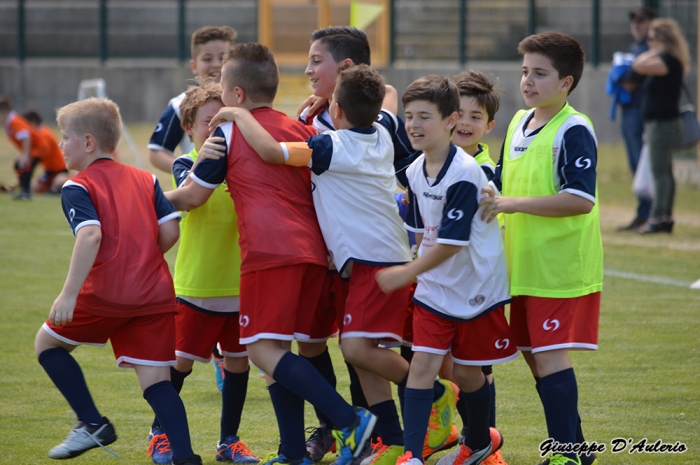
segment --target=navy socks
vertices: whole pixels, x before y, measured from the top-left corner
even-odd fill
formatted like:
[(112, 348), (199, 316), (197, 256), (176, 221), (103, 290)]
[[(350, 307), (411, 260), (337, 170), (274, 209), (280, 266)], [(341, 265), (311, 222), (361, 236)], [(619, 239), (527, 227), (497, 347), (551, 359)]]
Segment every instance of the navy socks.
[(356, 415), (353, 409), (334, 388), (330, 386), (312, 365), (304, 359), (288, 351), (279, 361), (272, 375), (275, 380), (290, 391), (309, 402), (325, 414), (337, 428), (345, 428), (354, 424)]
[[(331, 358), (327, 346), (323, 353), (315, 357), (302, 357), (314, 366), (324, 379), (335, 389), (337, 382)], [(316, 408), (315, 409), (316, 415), (321, 425), (326, 425), (332, 428), (333, 426), (329, 418)]]
[(235, 373), (224, 370), (225, 375), (222, 392), (221, 436), (219, 441), (223, 443), (228, 436), (237, 436), (243, 409), (246, 399), (250, 367), (244, 373)]
[[(180, 393), (186, 377), (192, 373), (192, 370), (185, 372), (181, 372), (177, 370), (171, 365), (170, 370), (171, 383), (173, 387), (178, 394)], [(152, 429), (161, 427), (156, 416), (152, 424)]]
[(183, 460), (190, 455), (194, 454), (191, 445), (187, 419), (184, 404), (170, 381), (162, 381), (147, 387), (143, 394), (144, 399), (150, 404), (160, 424), (170, 443), (171, 449), (173, 453), (173, 460)]
[(287, 389), (278, 382), (276, 382), (268, 387), (269, 394), (273, 405), (278, 424), (280, 436), (280, 446), (279, 453), (284, 455), (290, 461), (302, 459), (306, 453), (304, 430), (304, 399), (293, 393)]
[[(577, 407), (578, 397), (577, 385), (573, 367), (539, 378), (539, 391), (544, 410), (548, 433), (551, 438), (561, 443), (572, 443), (579, 442), (579, 436), (583, 439)], [(563, 454), (573, 458), (576, 454)]]
[(404, 434), (399, 420), (398, 413), (394, 400), (388, 400), (369, 407), (370, 412), (377, 416), (376, 430), (377, 434), (382, 440), (385, 445), (404, 445)]
[(423, 447), (426, 434), (426, 425), (428, 424), (434, 395), (433, 389), (419, 389), (405, 388), (404, 392), (405, 398), (405, 411), (411, 413), (408, 416), (404, 415), (404, 443), (406, 452), (411, 452), (414, 458), (422, 458), (423, 452)]
[(491, 390), (488, 381), (485, 380), (481, 388), (471, 393), (461, 392), (463, 397), (469, 421), (469, 427), (464, 441), (465, 445), (473, 451), (479, 450), (487, 447), (490, 442), (489, 422)]
[(52, 381), (67, 401), (77, 416), (78, 420), (86, 423), (97, 424), (102, 423), (102, 418), (95, 405), (88, 388), (81, 369), (76, 360), (62, 346), (44, 350), (37, 359)]

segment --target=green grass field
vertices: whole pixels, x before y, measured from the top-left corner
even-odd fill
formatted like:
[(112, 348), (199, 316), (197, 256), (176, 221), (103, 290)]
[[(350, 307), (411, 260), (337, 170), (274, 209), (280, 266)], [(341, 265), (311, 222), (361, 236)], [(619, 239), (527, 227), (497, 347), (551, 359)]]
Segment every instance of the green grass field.
[[(620, 145), (601, 146), (599, 167), (601, 215), (607, 275), (605, 280), (600, 325), (599, 352), (573, 354), (579, 385), (579, 407), (587, 440), (605, 444), (609, 450), (601, 455), (598, 464), (700, 464), (700, 351), (697, 344), (700, 333), (700, 291), (681, 285), (700, 279), (700, 191), (681, 186), (677, 195), (676, 229), (672, 235), (650, 236), (614, 232), (616, 226), (632, 220), (633, 200), (623, 149)], [(69, 408), (36, 361), (32, 342), (65, 278), (74, 240), (62, 214), (59, 197), (36, 196), (31, 203), (15, 202), (6, 194), (0, 194), (0, 324), (0, 464), (48, 464), (47, 451), (66, 436), (73, 422)], [(72, 460), (77, 464), (109, 463), (151, 464), (145, 453), (152, 414), (141, 394), (134, 373), (116, 367), (110, 348), (81, 347), (73, 353), (81, 365), (99, 409), (114, 422), (119, 438), (112, 448), (122, 456), (121, 461), (99, 449)], [(498, 425), (505, 437), (503, 456), (510, 465), (533, 465), (538, 462), (538, 444), (546, 435), (544, 419), (531, 376), (521, 358), (495, 368), (498, 397)], [(193, 374), (186, 381), (182, 395), (187, 408), (194, 448), (208, 464), (214, 464), (214, 449), (218, 436), (220, 397), (215, 385), (212, 365), (196, 364)], [(253, 368), (240, 435), (256, 454), (263, 454), (277, 449), (277, 429), (264, 382)], [(684, 443), (689, 450), (682, 454), (634, 454), (609, 452), (614, 438)], [(0, 183), (13, 182), (11, 163), (16, 153), (3, 136), (0, 140)], [(130, 132), (143, 153), (153, 125), (133, 125)], [(331, 344), (341, 392), (347, 395), (347, 376), (336, 345)], [(119, 148), (123, 162), (133, 162), (125, 144)], [(315, 424), (311, 407), (307, 409), (307, 426)], [(168, 176), (160, 175), (162, 186), (169, 188)], [(171, 251), (167, 259), (173, 264), (176, 252)], [(655, 283), (653, 278), (666, 278), (668, 283)], [(616, 277), (630, 272), (635, 279)]]

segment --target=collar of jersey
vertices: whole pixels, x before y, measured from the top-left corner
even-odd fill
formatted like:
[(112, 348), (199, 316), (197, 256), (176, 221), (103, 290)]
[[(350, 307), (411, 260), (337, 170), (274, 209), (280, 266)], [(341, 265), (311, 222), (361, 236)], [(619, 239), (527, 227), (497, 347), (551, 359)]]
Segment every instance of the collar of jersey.
[(377, 129), (373, 126), (367, 128), (363, 127), (358, 127), (347, 129), (350, 131), (361, 134), (365, 134), (367, 135), (376, 133)]
[[(447, 157), (440, 171), (435, 179), (435, 182), (430, 186), (432, 187), (440, 183), (441, 180), (445, 175), (449, 168), (455, 156), (457, 149), (454, 144), (450, 143), (450, 149)], [(425, 166), (425, 161), (423, 164), (423, 173), (427, 181), (428, 177)]]

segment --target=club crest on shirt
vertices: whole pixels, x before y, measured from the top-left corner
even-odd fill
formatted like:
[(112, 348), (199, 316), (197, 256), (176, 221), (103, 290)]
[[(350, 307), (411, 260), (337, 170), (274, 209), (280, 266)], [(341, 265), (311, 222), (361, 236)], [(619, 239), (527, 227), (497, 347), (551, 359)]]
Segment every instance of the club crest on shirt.
[(478, 295), (473, 298), (469, 299), (469, 305), (472, 306), (477, 306), (481, 304), (485, 301), (485, 296), (483, 295)]

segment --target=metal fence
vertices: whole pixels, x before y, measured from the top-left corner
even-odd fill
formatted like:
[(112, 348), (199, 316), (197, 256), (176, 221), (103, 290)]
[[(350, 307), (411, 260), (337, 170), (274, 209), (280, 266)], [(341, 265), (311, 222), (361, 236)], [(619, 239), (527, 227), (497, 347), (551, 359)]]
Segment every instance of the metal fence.
[[(392, 0), (389, 39), (390, 62), (417, 60), (457, 61), (462, 64), (475, 60), (517, 60), (516, 44), (528, 34), (548, 30), (566, 31), (582, 43), (589, 61), (594, 65), (609, 61), (614, 51), (626, 49), (631, 41), (628, 12), (645, 4), (656, 8), (662, 16), (673, 17), (679, 22), (691, 47), (691, 56), (697, 57), (698, 0)], [(184, 61), (189, 58), (189, 35), (198, 28), (210, 24), (227, 24), (237, 29), (240, 41), (253, 41), (258, 39), (258, 0), (0, 0), (0, 57), (15, 57), (20, 60), (37, 57), (80, 58), (166, 58)], [(334, 0), (307, 0), (309, 4)]]

